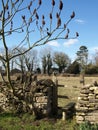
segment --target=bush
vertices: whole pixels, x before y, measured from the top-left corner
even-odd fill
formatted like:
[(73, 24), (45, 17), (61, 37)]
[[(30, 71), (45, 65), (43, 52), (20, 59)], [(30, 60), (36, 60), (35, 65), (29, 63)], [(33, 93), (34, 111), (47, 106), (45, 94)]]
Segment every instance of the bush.
[(91, 124), (90, 122), (86, 122), (79, 125), (76, 125), (74, 128), (74, 130), (98, 130), (98, 124)]
[(67, 68), (66, 72), (72, 74), (79, 74), (80, 73), (80, 69), (79, 64), (77, 61), (75, 61)]
[(98, 66), (88, 66), (85, 73), (88, 74), (98, 74)]

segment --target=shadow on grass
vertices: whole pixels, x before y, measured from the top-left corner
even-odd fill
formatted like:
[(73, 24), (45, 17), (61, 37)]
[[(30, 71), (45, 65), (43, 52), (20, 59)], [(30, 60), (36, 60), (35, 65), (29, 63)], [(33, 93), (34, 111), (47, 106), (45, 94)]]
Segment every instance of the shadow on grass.
[(59, 98), (69, 99), (69, 97), (64, 95), (58, 95), (58, 99)]
[(0, 117), (16, 117), (16, 114), (10, 113), (0, 113)]

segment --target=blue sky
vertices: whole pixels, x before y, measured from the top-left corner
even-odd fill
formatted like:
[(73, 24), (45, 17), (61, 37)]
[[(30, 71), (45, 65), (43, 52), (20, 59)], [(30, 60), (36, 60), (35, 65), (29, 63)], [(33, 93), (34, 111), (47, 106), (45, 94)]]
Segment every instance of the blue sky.
[(55, 41), (50, 43), (51, 48), (54, 50), (62, 51), (69, 55), (69, 56), (71, 59), (75, 59), (76, 55), (76, 53), (79, 49), (80, 46), (84, 45), (88, 48), (90, 56), (92, 56), (98, 48), (98, 12), (98, 0), (67, 0), (63, 0), (64, 6), (63, 10), (64, 9), (62, 13), (66, 12), (65, 13), (65, 16), (69, 17), (72, 11), (75, 11), (76, 16), (75, 17), (71, 22), (69, 26), (68, 26), (73, 33), (72, 32), (72, 36), (76, 31), (79, 32), (79, 36), (78, 39), (74, 39), (62, 41), (59, 42)]
[[(70, 16), (73, 11), (76, 13), (75, 17), (68, 26), (68, 27), (70, 30), (72, 36), (74, 36), (76, 31), (77, 33), (78, 31), (79, 35), (78, 39), (76, 39), (53, 41), (44, 46), (41, 46), (40, 50), (41, 49), (46, 48), (47, 46), (52, 49), (50, 50), (57, 51), (62, 51), (66, 53), (72, 60), (74, 60), (76, 56), (76, 52), (80, 49), (78, 48), (83, 45), (87, 47), (89, 51), (90, 56), (92, 56), (98, 48), (98, 13), (98, 0), (62, 0), (64, 5), (63, 10), (61, 15), (62, 19), (62, 22), (66, 22), (67, 18), (68, 20)], [(43, 14), (47, 14), (50, 8), (51, 0), (43, 0), (43, 5), (42, 9), (40, 13)], [(15, 43), (17, 43), (21, 36), (16, 37), (16, 35), (15, 35), (11, 38), (13, 39), (8, 39), (9, 44), (10, 46), (14, 46)], [(17, 26), (20, 21), (18, 20), (20, 19), (16, 19), (15, 23), (16, 23)], [(33, 38), (38, 38), (37, 33), (35, 33)], [(57, 5), (56, 6), (58, 5), (59, 0), (55, 0)], [(26, 0), (26, 3), (31, 0), (28, 0), (28, 1)], [(56, 24), (54, 23), (53, 23), (54, 25)], [(25, 13), (27, 13), (26, 11)], [(1, 44), (0, 46), (1, 48)], [(57, 10), (57, 7), (56, 8)]]

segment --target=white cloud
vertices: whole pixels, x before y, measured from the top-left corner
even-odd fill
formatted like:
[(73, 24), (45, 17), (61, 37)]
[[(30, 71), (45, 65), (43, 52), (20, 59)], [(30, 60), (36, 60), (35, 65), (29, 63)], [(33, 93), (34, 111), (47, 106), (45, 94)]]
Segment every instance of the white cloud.
[(48, 45), (58, 47), (59, 45), (60, 44), (56, 41), (51, 41), (47, 43)]
[(94, 52), (98, 51), (98, 47), (97, 46), (95, 47), (89, 48), (90, 51)]
[(84, 24), (85, 22), (85, 21), (81, 19), (77, 19), (74, 21), (80, 24)]
[(69, 46), (70, 46), (77, 43), (78, 41), (78, 39), (70, 39), (63, 44), (63, 45), (68, 47)]

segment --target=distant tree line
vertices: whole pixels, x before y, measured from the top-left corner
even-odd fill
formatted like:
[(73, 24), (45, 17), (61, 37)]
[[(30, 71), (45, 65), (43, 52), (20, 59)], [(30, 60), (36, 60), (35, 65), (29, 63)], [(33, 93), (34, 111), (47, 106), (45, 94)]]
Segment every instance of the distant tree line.
[[(15, 70), (16, 73), (16, 68), (20, 70), (23, 74), (26, 72), (39, 73), (51, 75), (54, 71), (58, 73), (62, 73), (78, 74), (82, 73), (89, 74), (97, 74), (98, 72), (98, 53), (97, 51), (90, 62), (88, 60), (88, 50), (86, 46), (81, 46), (77, 52), (76, 53), (76, 58), (72, 63), (71, 60), (67, 54), (63, 52), (57, 52), (59, 51), (54, 52), (52, 51), (51, 53), (50, 49), (49, 49), (45, 51), (45, 49), (40, 52), (39, 51), (39, 56), (37, 50), (33, 50), (29, 52), (25, 55), (20, 56), (11, 61), (10, 68), (11, 66), (11, 71)], [(2, 61), (2, 63), (3, 69), (6, 70), (5, 65)], [(24, 48), (20, 49), (21, 52), (25, 50), (26, 49), (22, 49)]]

